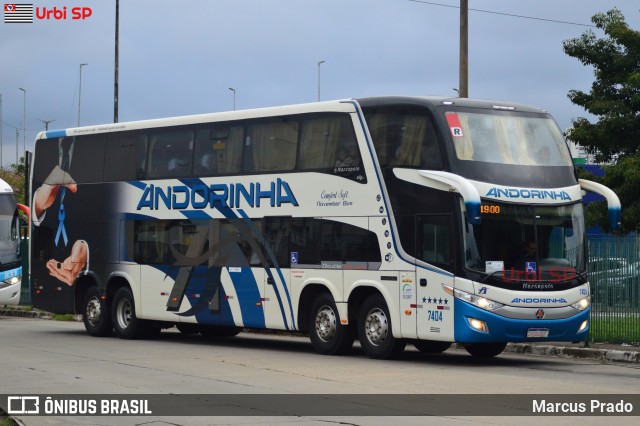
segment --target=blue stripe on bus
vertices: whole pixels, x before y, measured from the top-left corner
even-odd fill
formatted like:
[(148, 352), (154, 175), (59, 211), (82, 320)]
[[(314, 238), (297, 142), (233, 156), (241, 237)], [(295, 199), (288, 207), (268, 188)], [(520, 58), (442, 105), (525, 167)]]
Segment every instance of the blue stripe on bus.
[(242, 316), (243, 325), (246, 327), (265, 328), (265, 315), (263, 305), (257, 305), (261, 298), (257, 282), (250, 268), (240, 268), (240, 272), (229, 272), (235, 290)]
[(45, 134), (45, 138), (49, 139), (50, 138), (56, 138), (63, 137), (67, 136), (66, 131), (67, 130), (53, 130), (51, 131), (46, 131)]
[[(298, 329), (295, 325), (295, 317), (293, 313), (293, 307), (290, 295), (288, 290), (287, 283), (282, 273), (281, 269), (273, 252), (270, 246), (263, 245), (267, 255), (269, 256), (271, 262), (275, 267), (277, 273), (281, 280), (287, 299), (291, 316), (293, 330)], [(278, 301), (285, 327), (288, 331), (290, 329), (288, 323), (283, 304), (276, 282), (269, 268), (264, 268), (267, 274), (274, 282), (273, 287)], [(260, 231), (256, 227), (243, 209), (239, 209), (238, 212), (247, 222), (254, 235), (260, 235)]]

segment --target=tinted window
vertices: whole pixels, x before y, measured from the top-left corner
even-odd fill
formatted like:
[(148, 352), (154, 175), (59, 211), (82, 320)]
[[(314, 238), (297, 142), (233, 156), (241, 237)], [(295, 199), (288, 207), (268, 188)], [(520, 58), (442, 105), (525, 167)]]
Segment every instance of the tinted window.
[(375, 147), (379, 162), (381, 167), (391, 166), (418, 167), (428, 169), (439, 169), (443, 167), (442, 158), (432, 120), (426, 111), (394, 109), (381, 111), (365, 111), (366, 120)]
[(149, 162), (146, 174), (147, 178), (162, 177), (184, 177), (191, 174), (191, 165), (193, 154), (194, 139), (192, 130), (179, 130), (152, 134), (149, 135)]
[(214, 127), (202, 129), (197, 132), (196, 139), (194, 169), (194, 175), (199, 176), (210, 176), (227, 174), (240, 172), (242, 161), (242, 146), (244, 131), (243, 127), (235, 125), (223, 125)]
[(247, 134), (245, 143), (248, 148), (245, 153), (244, 164), (244, 170), (250, 172), (259, 172), (282, 171), (292, 170), (295, 166), (296, 159), (298, 128), (298, 121), (280, 120), (266, 123), (251, 124), (247, 128)]

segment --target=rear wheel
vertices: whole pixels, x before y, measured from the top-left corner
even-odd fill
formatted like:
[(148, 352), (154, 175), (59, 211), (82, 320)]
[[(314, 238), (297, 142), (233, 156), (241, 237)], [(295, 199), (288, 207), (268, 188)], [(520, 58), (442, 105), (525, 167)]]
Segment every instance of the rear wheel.
[(135, 310), (135, 304), (131, 290), (127, 287), (122, 287), (116, 292), (112, 302), (112, 307), (111, 314), (113, 327), (118, 337), (125, 339), (137, 339), (145, 337), (155, 336), (159, 333), (160, 329), (152, 326), (149, 322), (137, 318)]
[(358, 337), (362, 348), (369, 357), (377, 359), (393, 359), (400, 355), (403, 351), (406, 345), (406, 340), (394, 338), (392, 332), (392, 326), (388, 308), (384, 298), (379, 294), (375, 294), (370, 296), (366, 299), (361, 307), (358, 324)]
[(494, 357), (502, 353), (506, 346), (506, 343), (476, 343), (472, 344), (465, 344), (464, 347), (468, 353), (477, 358), (489, 358)]
[(321, 293), (316, 297), (311, 306), (309, 322), (309, 336), (314, 349), (319, 353), (325, 355), (345, 355), (351, 348), (355, 339), (355, 328), (351, 325), (342, 325), (338, 313), (337, 308), (332, 296), (328, 293)]
[(88, 334), (97, 337), (103, 337), (110, 336), (113, 329), (109, 308), (106, 301), (100, 298), (98, 290), (96, 286), (90, 286), (84, 294), (83, 303), (83, 323)]
[(412, 343), (421, 353), (434, 354), (441, 353), (447, 350), (451, 346), (450, 342), (435, 341), (425, 340), (417, 340)]

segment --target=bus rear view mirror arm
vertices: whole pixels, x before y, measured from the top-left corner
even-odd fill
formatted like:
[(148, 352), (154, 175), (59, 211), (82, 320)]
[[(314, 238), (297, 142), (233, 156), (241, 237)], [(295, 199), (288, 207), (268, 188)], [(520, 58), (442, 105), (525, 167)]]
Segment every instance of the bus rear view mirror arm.
[(470, 224), (480, 224), (480, 206), (481, 202), (479, 193), (475, 186), (467, 179), (458, 175), (452, 173), (440, 171), (432, 171), (420, 170), (418, 173), (423, 177), (432, 182), (438, 184), (431, 186), (437, 189), (448, 190), (453, 190), (461, 194), (465, 204), (467, 219)]
[(621, 204), (617, 195), (609, 188), (603, 185), (593, 181), (582, 179), (578, 179), (581, 189), (601, 195), (606, 199), (608, 207), (609, 219), (611, 229), (614, 230), (621, 224)]

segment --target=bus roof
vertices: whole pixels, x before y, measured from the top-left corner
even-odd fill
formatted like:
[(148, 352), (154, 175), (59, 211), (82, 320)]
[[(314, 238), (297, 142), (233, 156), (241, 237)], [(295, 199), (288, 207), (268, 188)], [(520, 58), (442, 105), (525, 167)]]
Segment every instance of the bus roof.
[(0, 194), (11, 193), (13, 193), (14, 192), (12, 188), (7, 182), (2, 179), (0, 179)]
[(104, 124), (56, 130), (43, 131), (37, 135), (36, 140), (89, 134), (114, 132), (121, 131), (211, 122), (236, 120), (317, 112), (355, 112), (354, 101), (364, 107), (393, 105), (424, 106), (432, 109), (440, 105), (451, 105), (474, 108), (514, 110), (529, 112), (546, 113), (544, 110), (527, 105), (510, 102), (449, 97), (420, 97), (398, 96), (381, 96), (338, 100), (243, 110), (181, 116), (135, 121)]

